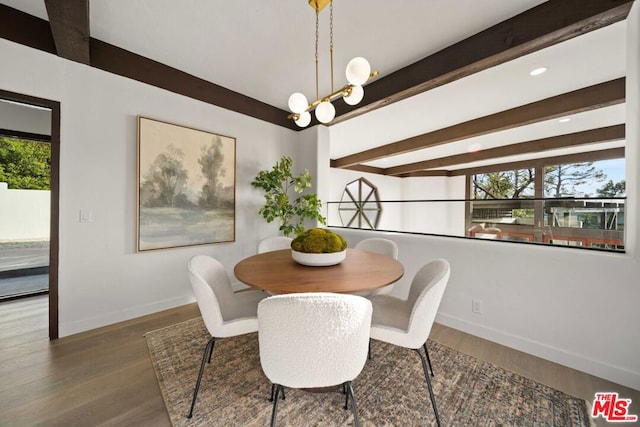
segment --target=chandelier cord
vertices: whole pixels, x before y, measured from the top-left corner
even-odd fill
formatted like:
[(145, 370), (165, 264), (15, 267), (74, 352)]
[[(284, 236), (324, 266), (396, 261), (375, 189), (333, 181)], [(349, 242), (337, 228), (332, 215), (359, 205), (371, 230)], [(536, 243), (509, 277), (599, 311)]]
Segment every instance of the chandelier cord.
[(316, 77), (315, 75), (316, 89), (316, 99), (320, 98), (319, 97), (319, 87), (318, 83), (319, 77), (319, 70), (318, 72), (319, 64), (318, 54), (319, 32), (319, 12), (316, 8), (316, 15), (315, 38), (315, 69)]
[(333, 0), (330, 4), (330, 54), (331, 76), (331, 93), (335, 92), (334, 91), (334, 72), (333, 49)]

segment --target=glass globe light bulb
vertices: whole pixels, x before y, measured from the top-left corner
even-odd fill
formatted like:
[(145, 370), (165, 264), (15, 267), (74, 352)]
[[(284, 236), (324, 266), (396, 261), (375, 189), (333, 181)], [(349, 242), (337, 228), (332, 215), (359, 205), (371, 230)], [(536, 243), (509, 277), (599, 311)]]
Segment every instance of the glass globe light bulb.
[(294, 113), (300, 113), (305, 112), (308, 106), (308, 102), (304, 94), (300, 93), (294, 93), (289, 97), (288, 102), (289, 109)]
[(298, 113), (299, 115), (298, 119), (294, 122), (300, 127), (304, 127), (308, 126), (311, 120), (311, 115), (309, 112), (305, 111), (301, 113)]
[(349, 105), (355, 105), (359, 103), (363, 98), (364, 94), (364, 91), (362, 86), (353, 86), (351, 89), (351, 93), (347, 96), (343, 97), (344, 101)]
[(328, 101), (323, 101), (316, 107), (315, 114), (318, 121), (324, 124), (328, 123), (334, 119), (335, 115), (335, 107)]
[(367, 82), (369, 78), (371, 71), (371, 67), (369, 63), (365, 58), (361, 57), (356, 57), (351, 60), (348, 64), (346, 68), (346, 77), (349, 83), (355, 86), (360, 86)]

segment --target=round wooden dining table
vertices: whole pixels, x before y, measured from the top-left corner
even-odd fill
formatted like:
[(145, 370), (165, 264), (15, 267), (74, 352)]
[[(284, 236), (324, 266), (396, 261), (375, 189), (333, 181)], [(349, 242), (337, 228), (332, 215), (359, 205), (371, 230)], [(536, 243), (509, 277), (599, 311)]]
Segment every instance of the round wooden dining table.
[(237, 279), (249, 286), (275, 294), (280, 294), (306, 292), (321, 292), (350, 293), (362, 291), (371, 291), (391, 284), (400, 279), (404, 274), (404, 268), (400, 262), (389, 256), (356, 249), (347, 249), (346, 258), (339, 264), (331, 266), (307, 266), (299, 264), (292, 259), (290, 248), (257, 254), (241, 261), (234, 267), (234, 273)]

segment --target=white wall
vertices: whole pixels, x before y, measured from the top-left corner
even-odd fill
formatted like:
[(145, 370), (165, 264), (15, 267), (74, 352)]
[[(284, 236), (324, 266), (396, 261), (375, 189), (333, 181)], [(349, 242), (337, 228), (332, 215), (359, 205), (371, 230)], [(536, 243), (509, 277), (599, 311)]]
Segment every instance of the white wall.
[(465, 236), (465, 203), (460, 201), (437, 202), (433, 200), (459, 200), (464, 199), (465, 195), (464, 187), (465, 179), (462, 175), (457, 177), (416, 177), (403, 179), (403, 200), (432, 200), (428, 202), (407, 204), (404, 209), (403, 223), (401, 230), (444, 235)]
[[(248, 184), (260, 169), (269, 169), (283, 154), (298, 158), (297, 133), (293, 131), (143, 84), (0, 39), (0, 55), (3, 59), (0, 75), (1, 89), (61, 102), (59, 300), (60, 336), (67, 335), (194, 301), (186, 273), (186, 261), (195, 254), (204, 253), (216, 256), (232, 270), (234, 263), (255, 252), (259, 238), (278, 233), (276, 224), (266, 224), (256, 211), (263, 201), (262, 193)], [(235, 137), (237, 141), (236, 202), (236, 242), (187, 248), (136, 253), (136, 115), (143, 116)], [(92, 211), (93, 222), (79, 223), (80, 209)]]
[(19, 190), (9, 189), (6, 183), (0, 181), (0, 241), (49, 240), (50, 212), (50, 191), (46, 190)]

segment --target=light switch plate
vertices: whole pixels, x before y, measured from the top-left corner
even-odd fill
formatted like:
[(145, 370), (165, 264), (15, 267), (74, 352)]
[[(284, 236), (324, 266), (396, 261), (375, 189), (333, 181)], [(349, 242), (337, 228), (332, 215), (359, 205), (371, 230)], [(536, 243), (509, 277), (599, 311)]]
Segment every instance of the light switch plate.
[(93, 218), (92, 217), (92, 211), (88, 210), (80, 210), (79, 213), (79, 222), (84, 223), (88, 222), (92, 222)]

